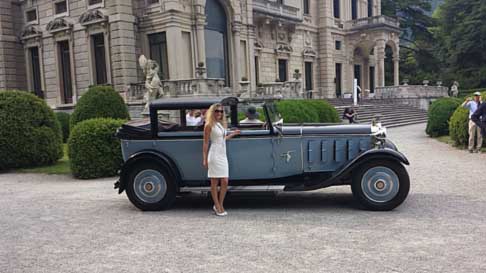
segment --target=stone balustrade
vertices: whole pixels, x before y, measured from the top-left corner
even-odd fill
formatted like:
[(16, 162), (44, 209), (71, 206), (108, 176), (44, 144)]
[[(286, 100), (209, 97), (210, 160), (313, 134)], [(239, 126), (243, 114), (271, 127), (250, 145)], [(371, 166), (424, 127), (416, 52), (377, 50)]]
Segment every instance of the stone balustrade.
[(273, 16), (280, 17), (287, 19), (291, 19), (301, 21), (302, 19), (299, 13), (300, 9), (296, 7), (290, 6), (284, 4), (280, 4), (275, 1), (263, 0), (253, 0), (253, 10), (258, 13), (258, 12)]
[(255, 92), (249, 96), (247, 94), (243, 94), (242, 97), (261, 98), (276, 98), (283, 99), (281, 98), (289, 99), (302, 98), (306, 98), (307, 94), (302, 90), (302, 82), (299, 80), (291, 80), (293, 81), (281, 82), (275, 82), (261, 83), (257, 88)]
[[(163, 92), (165, 97), (197, 97), (220, 96), (231, 96), (237, 94), (233, 94), (230, 88), (224, 87), (224, 79), (185, 79), (183, 80), (166, 80), (161, 82)], [(139, 83), (134, 83), (129, 85), (125, 93), (125, 99), (127, 103), (142, 103), (144, 100), (144, 95), (146, 91), (144, 81)]]
[(354, 20), (348, 21), (344, 23), (344, 28), (347, 30), (358, 30), (363, 28), (380, 27), (386, 27), (399, 28), (399, 22), (397, 18), (390, 17), (383, 15), (378, 15), (380, 16), (367, 17)]
[(387, 101), (391, 103), (410, 105), (424, 110), (428, 110), (430, 103), (436, 99), (444, 97), (448, 97), (448, 88), (443, 86), (414, 85), (403, 85), (397, 86), (376, 87), (373, 99), (377, 99)]

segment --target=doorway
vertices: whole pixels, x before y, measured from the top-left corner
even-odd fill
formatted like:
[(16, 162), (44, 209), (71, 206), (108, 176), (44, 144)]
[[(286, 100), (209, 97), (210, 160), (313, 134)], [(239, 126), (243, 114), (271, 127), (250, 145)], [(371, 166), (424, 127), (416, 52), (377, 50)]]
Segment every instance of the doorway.
[(308, 98), (312, 98), (312, 92), (311, 92), (313, 89), (313, 63), (311, 62), (305, 62), (305, 88), (307, 95)]

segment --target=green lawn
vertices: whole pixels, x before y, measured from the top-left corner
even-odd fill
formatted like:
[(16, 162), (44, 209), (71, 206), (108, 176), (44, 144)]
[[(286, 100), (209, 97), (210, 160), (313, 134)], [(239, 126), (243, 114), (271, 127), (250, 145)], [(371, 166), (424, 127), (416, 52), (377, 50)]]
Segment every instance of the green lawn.
[(33, 173), (54, 174), (71, 174), (71, 172), (69, 160), (67, 152), (67, 144), (63, 144), (63, 157), (55, 164), (49, 166), (45, 166), (32, 168), (28, 168), (20, 169), (16, 170), (16, 172), (23, 173)]

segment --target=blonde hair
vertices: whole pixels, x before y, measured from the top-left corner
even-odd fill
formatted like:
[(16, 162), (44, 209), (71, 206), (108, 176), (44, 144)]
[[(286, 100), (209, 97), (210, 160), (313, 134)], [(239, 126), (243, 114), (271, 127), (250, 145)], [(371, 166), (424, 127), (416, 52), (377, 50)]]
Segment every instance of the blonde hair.
[[(212, 105), (211, 106), (208, 111), (207, 111), (205, 120), (206, 124), (205, 126), (209, 126), (211, 129), (216, 123), (215, 110), (220, 107), (224, 110), (223, 104), (217, 103)], [(226, 127), (227, 129), (227, 121), (225, 113), (223, 113), (221, 123), (225, 129)]]

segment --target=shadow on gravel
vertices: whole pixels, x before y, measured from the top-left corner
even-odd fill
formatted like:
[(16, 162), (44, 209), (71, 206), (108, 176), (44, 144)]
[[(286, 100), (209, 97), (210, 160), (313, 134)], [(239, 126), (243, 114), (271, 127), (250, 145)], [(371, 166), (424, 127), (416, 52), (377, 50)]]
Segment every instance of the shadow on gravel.
[[(360, 209), (354, 200), (351, 193), (347, 194), (343, 193), (280, 193), (276, 194), (272, 193), (229, 193), (225, 200), (225, 207), (228, 209), (247, 209), (294, 210), (308, 209), (315, 210), (356, 209)], [(195, 194), (191, 193), (178, 198), (174, 206), (171, 210), (206, 210), (212, 206), (212, 200), (208, 194)]]

